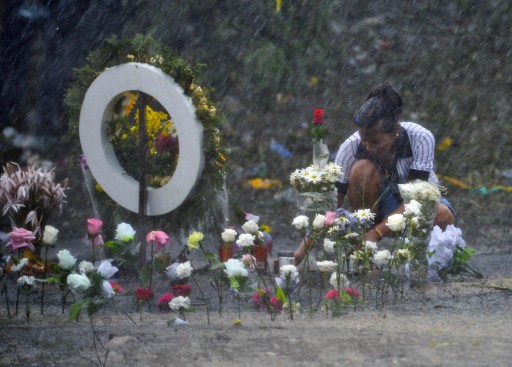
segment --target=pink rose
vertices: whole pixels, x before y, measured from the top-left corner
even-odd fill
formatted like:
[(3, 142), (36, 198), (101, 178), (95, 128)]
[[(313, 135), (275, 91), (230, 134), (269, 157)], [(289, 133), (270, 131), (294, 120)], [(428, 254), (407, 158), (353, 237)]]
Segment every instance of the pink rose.
[(101, 231), (103, 224), (103, 222), (101, 220), (93, 218), (87, 220), (87, 231), (90, 236), (97, 236)]
[(147, 234), (146, 241), (149, 243), (153, 242), (155, 243), (157, 247), (157, 251), (164, 248), (169, 242), (170, 241), (169, 237), (165, 232), (161, 231), (152, 231)]
[(328, 211), (330, 212), (326, 212), (325, 216), (325, 220), (324, 225), (325, 227), (329, 227), (333, 225), (335, 221), (336, 217), (336, 213), (334, 212)]
[(26, 247), (35, 252), (35, 248), (31, 242), (36, 238), (33, 233), (23, 228), (16, 228), (8, 234), (10, 240), (5, 247), (11, 246), (11, 249), (14, 250)]

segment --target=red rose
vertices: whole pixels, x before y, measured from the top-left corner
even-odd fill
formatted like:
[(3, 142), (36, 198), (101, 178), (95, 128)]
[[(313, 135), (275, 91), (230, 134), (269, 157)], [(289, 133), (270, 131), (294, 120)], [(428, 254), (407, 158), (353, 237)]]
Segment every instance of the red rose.
[(323, 124), (323, 109), (315, 109), (314, 112), (313, 120), (313, 124), (316, 126), (322, 126)]
[(137, 288), (135, 292), (135, 298), (141, 301), (146, 301), (152, 299), (154, 296), (152, 289), (148, 288)]
[(165, 311), (170, 311), (169, 302), (171, 302), (174, 297), (174, 295), (170, 293), (166, 293), (159, 298), (157, 302), (157, 306), (158, 306), (160, 310)]
[(192, 290), (191, 286), (186, 284), (181, 285), (177, 284), (172, 286), (174, 296), (178, 297), (179, 296), (187, 297), (188, 296), (191, 294)]

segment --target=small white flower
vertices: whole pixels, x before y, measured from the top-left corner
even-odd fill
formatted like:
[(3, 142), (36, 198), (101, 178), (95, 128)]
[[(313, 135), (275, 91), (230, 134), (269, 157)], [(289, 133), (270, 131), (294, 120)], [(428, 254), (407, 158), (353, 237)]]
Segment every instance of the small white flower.
[(73, 256), (71, 254), (69, 250), (65, 249), (61, 250), (57, 253), (58, 261), (59, 259), (58, 266), (62, 269), (67, 270), (71, 270), (74, 266), (76, 263), (77, 259)]
[(182, 263), (180, 263), (176, 268), (176, 273), (179, 279), (181, 279), (188, 278), (192, 273), (193, 269), (189, 261)]
[(410, 259), (410, 251), (407, 249), (399, 249), (396, 254), (398, 258), (399, 257), (408, 260)]
[(386, 225), (388, 226), (391, 231), (396, 232), (400, 232), (404, 230), (406, 226), (405, 218), (404, 218), (403, 214), (395, 214), (388, 217)]
[(91, 287), (91, 283), (88, 277), (84, 274), (79, 274), (73, 273), (68, 275), (67, 280), (67, 284), (72, 292), (76, 294), (85, 292), (85, 291)]
[(190, 308), (190, 301), (189, 297), (188, 297), (179, 296), (174, 298), (169, 302), (169, 306), (172, 310), (176, 311), (180, 311), (182, 309), (186, 310)]
[(54, 245), (57, 241), (59, 230), (50, 225), (46, 225), (44, 229), (43, 239), (42, 240), (44, 244), (49, 245)]
[(365, 241), (364, 248), (366, 250), (368, 250), (373, 251), (377, 249), (377, 243), (375, 242), (369, 241)]
[[(330, 278), (329, 283), (333, 288), (337, 289), (338, 287), (338, 277), (336, 272), (333, 272)], [(340, 288), (345, 288), (349, 287), (350, 283), (348, 279), (345, 275), (340, 273)]]
[(419, 216), (421, 213), (421, 204), (417, 201), (413, 199), (408, 203), (404, 205), (405, 210), (404, 211), (404, 215), (408, 217), (415, 216)]
[(288, 265), (283, 265), (280, 269), (280, 273), (284, 276), (286, 277), (288, 275), (294, 276), (297, 272), (298, 275), (298, 272), (296, 266), (291, 264), (286, 264)]
[(247, 233), (251, 234), (255, 234), (258, 232), (259, 228), (258, 224), (252, 220), (245, 222), (243, 226), (242, 224), (242, 229)]
[(392, 258), (391, 254), (389, 250), (385, 249), (386, 250), (381, 250), (376, 252), (373, 256), (373, 258), (377, 265), (387, 265), (391, 259)]
[(24, 287), (22, 286), (27, 285), (31, 287), (35, 285), (35, 281), (36, 281), (35, 277), (31, 276), (27, 276), (25, 275), (20, 277), (17, 279), (17, 283), (20, 287)]
[(133, 240), (136, 232), (130, 224), (125, 223), (121, 223), (117, 225), (115, 239), (122, 242), (128, 242)]
[(300, 216), (295, 217), (292, 223), (292, 225), (296, 227), (298, 230), (305, 229), (309, 226), (309, 220), (307, 216), (303, 215), (298, 215)]
[(225, 229), (225, 231), (221, 234), (223, 241), (227, 243), (231, 243), (235, 241), (237, 233), (234, 229), (227, 228), (229, 229)]
[(327, 253), (332, 254), (333, 254), (335, 250), (334, 251), (334, 247), (336, 244), (337, 243), (329, 239), (325, 238), (323, 243), (324, 249)]
[(320, 214), (316, 214), (312, 225), (315, 229), (319, 229), (319, 230), (324, 228), (326, 218), (325, 215)]
[(238, 240), (235, 243), (241, 247), (249, 247), (254, 245), (255, 237), (254, 235), (247, 233), (245, 233), (240, 235)]
[(13, 264), (11, 268), (12, 273), (13, 272), (17, 272), (21, 270), (29, 261), (29, 259), (27, 258), (22, 258), (19, 262), (18, 264)]
[(321, 261), (316, 263), (321, 273), (322, 272), (333, 272), (336, 268), (338, 264), (332, 261), (327, 260), (325, 261)]
[(353, 213), (353, 214), (356, 219), (361, 222), (365, 223), (369, 221), (373, 221), (373, 220), (375, 217), (375, 213), (371, 212), (371, 210), (369, 209), (360, 209)]
[(110, 279), (118, 270), (118, 268), (114, 266), (113, 267), (109, 260), (103, 260), (98, 267), (97, 272), (98, 273), (102, 275), (104, 279)]
[(245, 267), (243, 262), (237, 259), (229, 259), (228, 261), (224, 262), (225, 267), (225, 271), (229, 278), (240, 276), (241, 277), (248, 277), (248, 272), (246, 268)]
[(84, 260), (80, 262), (78, 267), (80, 272), (85, 274), (91, 272), (95, 270), (94, 264), (85, 260)]

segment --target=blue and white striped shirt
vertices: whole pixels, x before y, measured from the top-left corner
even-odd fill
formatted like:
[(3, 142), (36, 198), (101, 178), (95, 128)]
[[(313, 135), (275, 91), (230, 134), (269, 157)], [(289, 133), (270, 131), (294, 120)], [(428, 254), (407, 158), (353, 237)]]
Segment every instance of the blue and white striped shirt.
[[(435, 139), (432, 133), (427, 129), (418, 124), (411, 122), (400, 122), (401, 129), (397, 144), (396, 170), (398, 175), (398, 179), (396, 183), (405, 183), (415, 178), (427, 180), (434, 183), (439, 184), (438, 179), (434, 171), (434, 161)], [(339, 192), (346, 194), (348, 186), (348, 180), (350, 171), (354, 163), (358, 159), (368, 158), (369, 154), (361, 143), (360, 133), (356, 132), (342, 143), (336, 155), (335, 161), (342, 169), (342, 175), (339, 177), (337, 186)]]

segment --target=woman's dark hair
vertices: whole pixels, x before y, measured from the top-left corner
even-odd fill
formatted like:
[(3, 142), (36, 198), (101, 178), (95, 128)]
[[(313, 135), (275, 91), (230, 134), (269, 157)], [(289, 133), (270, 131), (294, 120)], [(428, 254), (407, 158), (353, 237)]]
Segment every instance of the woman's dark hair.
[(402, 100), (400, 96), (390, 83), (386, 82), (377, 86), (370, 92), (362, 106), (355, 117), (355, 124), (359, 127), (376, 129), (383, 132), (392, 132), (396, 127), (402, 112)]

